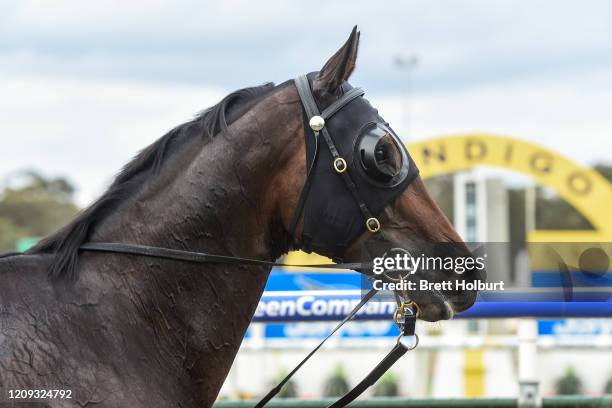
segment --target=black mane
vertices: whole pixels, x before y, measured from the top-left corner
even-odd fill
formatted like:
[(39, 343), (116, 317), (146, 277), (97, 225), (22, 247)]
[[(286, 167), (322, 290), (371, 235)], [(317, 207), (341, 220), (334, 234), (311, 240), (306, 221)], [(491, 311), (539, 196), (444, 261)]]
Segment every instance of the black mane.
[(54, 253), (54, 259), (50, 265), (49, 277), (54, 278), (78, 279), (77, 268), (79, 247), (88, 239), (93, 227), (115, 209), (117, 204), (132, 194), (142, 183), (156, 176), (171, 146), (181, 141), (185, 142), (197, 135), (210, 141), (216, 134), (227, 129), (227, 126), (244, 114), (262, 97), (270, 93), (275, 87), (271, 82), (260, 86), (241, 89), (233, 92), (223, 98), (220, 102), (204, 111), (191, 121), (178, 126), (144, 149), (132, 160), (125, 165), (106, 192), (91, 205), (80, 212), (73, 221), (53, 234), (45, 238), (27, 252), (30, 253)]

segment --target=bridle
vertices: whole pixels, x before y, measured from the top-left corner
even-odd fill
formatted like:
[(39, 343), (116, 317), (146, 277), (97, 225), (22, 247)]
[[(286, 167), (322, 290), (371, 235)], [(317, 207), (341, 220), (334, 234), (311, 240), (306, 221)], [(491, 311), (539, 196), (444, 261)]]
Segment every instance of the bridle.
[[(337, 100), (321, 112), (312, 93), (308, 77), (304, 75), (295, 79), (295, 84), (308, 122), (308, 127), (312, 132), (312, 140), (308, 141), (312, 147), (313, 153), (307, 162), (306, 178), (293, 215), (289, 231), (292, 247), (299, 248), (304, 244), (296, 245), (295, 234), (306, 205), (320, 154), (319, 137), (321, 134), (331, 156), (334, 171), (340, 176), (355, 202), (363, 219), (363, 224), (357, 231), (362, 231), (363, 227), (372, 234), (383, 234), (380, 221), (374, 215), (349, 171), (349, 163), (341, 154), (328, 129), (328, 124), (331, 118), (356, 99), (364, 95), (364, 91), (359, 88), (352, 88), (347, 91)], [(254, 259), (133, 244), (105, 242), (90, 242), (81, 245), (80, 249), (85, 251), (126, 254), (196, 263), (214, 263), (229, 264), (312, 268), (323, 269), (352, 269), (369, 276), (372, 264), (368, 262), (364, 262), (306, 265), (287, 264)], [(418, 337), (415, 333), (415, 325), (419, 310), (417, 305), (409, 299), (407, 293), (403, 293), (403, 299), (396, 295), (398, 307), (393, 319), (400, 330), (400, 334), (394, 347), (364, 379), (345, 395), (330, 406), (335, 408), (344, 407), (360, 395), (373, 384), (404, 354), (418, 345)], [(256, 408), (262, 407), (274, 397), (289, 380), (342, 326), (353, 318), (366, 303), (376, 295), (377, 289), (371, 289), (337, 326), (275, 387), (269, 391), (263, 399), (256, 404)], [(413, 180), (414, 176), (410, 179), (403, 179), (397, 184), (404, 188)], [(311, 135), (305, 128), (306, 138)]]

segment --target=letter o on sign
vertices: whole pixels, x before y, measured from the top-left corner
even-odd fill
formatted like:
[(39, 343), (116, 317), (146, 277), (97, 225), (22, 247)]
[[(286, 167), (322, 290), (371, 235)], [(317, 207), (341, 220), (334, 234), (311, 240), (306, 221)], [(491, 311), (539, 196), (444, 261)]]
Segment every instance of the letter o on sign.
[(574, 193), (580, 195), (584, 195), (589, 193), (592, 188), (592, 184), (590, 180), (586, 174), (575, 172), (570, 174), (567, 180), (567, 185), (570, 190)]
[(546, 153), (542, 152), (537, 152), (531, 157), (530, 164), (531, 170), (537, 173), (550, 173), (552, 169), (553, 163), (553, 158)]
[(479, 160), (484, 158), (487, 152), (486, 145), (481, 141), (477, 139), (470, 139), (465, 144), (465, 157), (470, 160)]
[(327, 312), (327, 306), (325, 302), (319, 299), (320, 300), (315, 300), (312, 304), (311, 309), (313, 313), (313, 315), (318, 316), (322, 316), (326, 314)]

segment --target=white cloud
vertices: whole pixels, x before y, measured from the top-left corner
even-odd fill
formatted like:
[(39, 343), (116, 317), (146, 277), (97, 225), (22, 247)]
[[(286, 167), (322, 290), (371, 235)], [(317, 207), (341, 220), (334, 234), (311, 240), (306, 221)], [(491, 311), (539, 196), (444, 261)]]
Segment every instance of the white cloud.
[[(501, 80), (509, 76), (545, 76), (558, 71), (592, 68), (596, 64), (611, 66), (612, 38), (612, 3), (605, 0), (586, 2), (542, 0), (520, 3), (510, 0), (501, 1), (421, 2), (376, 2), (366, 1), (332, 2), (320, 0), (305, 2), (259, 1), (126, 1), (112, 0), (93, 2), (23, 0), (0, 5), (0, 66), (11, 72), (29, 72), (45, 75), (81, 75), (100, 78), (111, 77), (212, 84), (217, 82), (235, 88), (241, 77), (248, 81), (283, 80), (302, 71), (317, 69), (346, 37), (353, 24), (359, 24), (363, 34), (357, 76), (371, 89), (390, 89), (403, 79), (391, 62), (397, 54), (417, 54), (420, 58), (420, 68), (415, 74), (420, 91)], [(234, 66), (234, 75), (227, 75), (227, 64)]]
[(500, 84), (416, 95), (408, 99), (409, 123), (400, 113), (400, 98), (396, 95), (370, 97), (385, 116), (408, 141), (466, 132), (484, 132), (504, 134), (538, 143), (585, 165), (592, 165), (596, 162), (612, 162), (612, 115), (610, 115), (612, 79), (607, 71), (593, 71), (584, 73), (585, 77), (552, 77), (545, 80), (533, 80), (511, 81)]

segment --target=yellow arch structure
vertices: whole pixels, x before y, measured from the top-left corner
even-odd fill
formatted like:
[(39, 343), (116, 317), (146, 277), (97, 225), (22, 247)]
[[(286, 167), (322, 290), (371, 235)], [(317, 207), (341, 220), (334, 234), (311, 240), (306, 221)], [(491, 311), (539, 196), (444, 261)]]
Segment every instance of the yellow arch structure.
[[(563, 156), (536, 144), (505, 136), (481, 133), (470, 133), (432, 139), (408, 145), (411, 154), (420, 169), (423, 179), (443, 174), (465, 170), (481, 165), (507, 168), (530, 176), (542, 185), (550, 187), (582, 214), (594, 227), (595, 231), (571, 231), (563, 230), (530, 232), (527, 238), (529, 242), (612, 242), (612, 186), (603, 176), (591, 169), (583, 167)], [(465, 366), (464, 370), (465, 396), (484, 396), (484, 354), (482, 348), (464, 352)], [(547, 263), (540, 256), (532, 257), (532, 267), (534, 261)], [(574, 260), (581, 251), (572, 253)]]
[(535, 231), (530, 234), (529, 241), (552, 242), (565, 241), (580, 242), (612, 242), (612, 185), (602, 176), (594, 170), (584, 167), (561, 155), (536, 144), (506, 136), (483, 133), (468, 133), (426, 140), (407, 145), (411, 155), (420, 169), (423, 179), (447, 173), (465, 170), (481, 165), (500, 167), (516, 171), (530, 176), (539, 183), (552, 189), (581, 213), (594, 227), (596, 231)]

